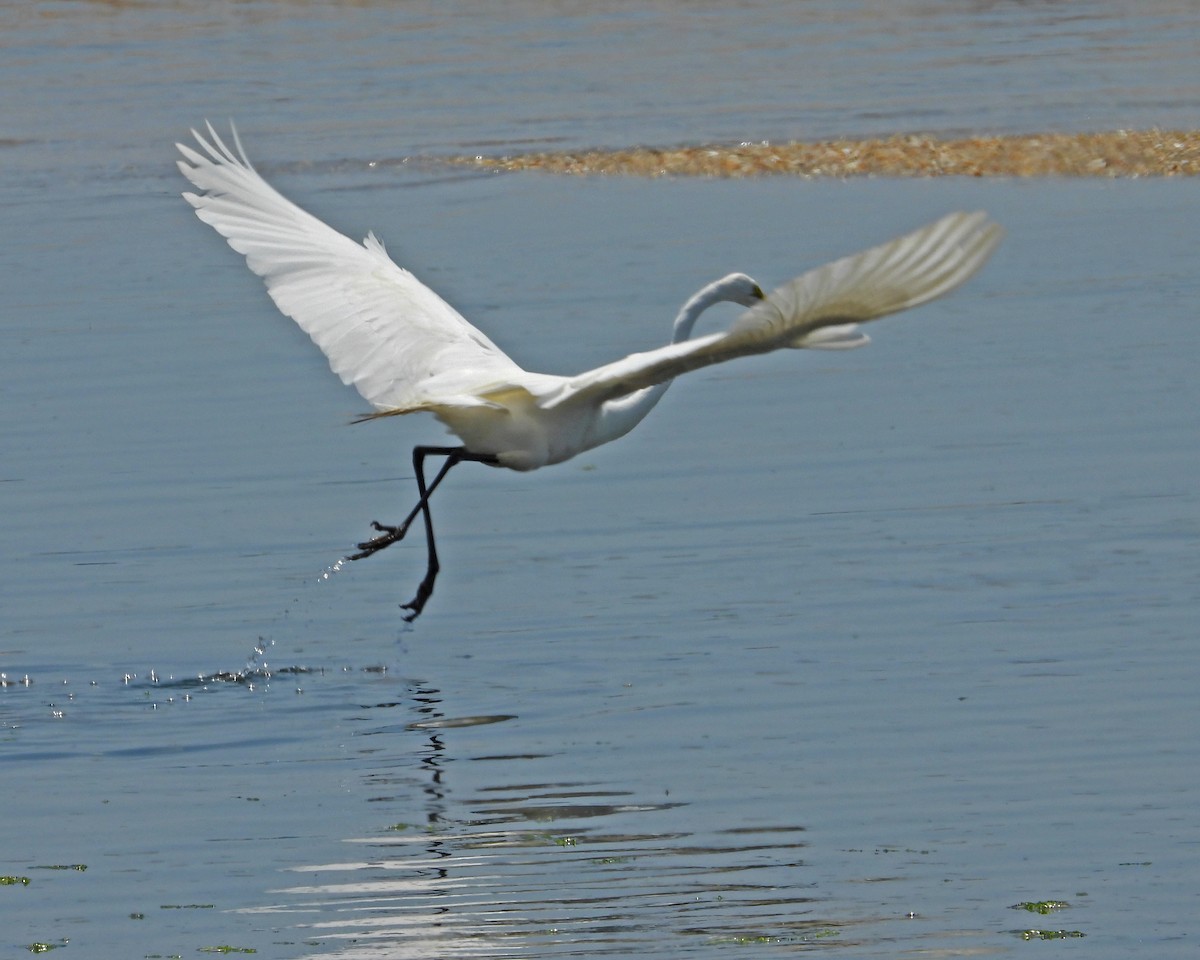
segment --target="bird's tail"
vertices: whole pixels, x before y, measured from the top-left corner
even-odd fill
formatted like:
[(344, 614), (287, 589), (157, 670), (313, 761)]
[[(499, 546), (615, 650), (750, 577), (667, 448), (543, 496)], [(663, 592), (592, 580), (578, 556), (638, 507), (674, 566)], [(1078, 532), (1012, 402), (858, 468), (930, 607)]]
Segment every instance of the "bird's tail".
[(396, 409), (381, 410), (362, 414), (354, 418), (349, 422), (352, 424), (357, 424), (373, 420), (389, 417), (405, 415), (416, 412), (420, 412), (420, 408), (398, 408)]

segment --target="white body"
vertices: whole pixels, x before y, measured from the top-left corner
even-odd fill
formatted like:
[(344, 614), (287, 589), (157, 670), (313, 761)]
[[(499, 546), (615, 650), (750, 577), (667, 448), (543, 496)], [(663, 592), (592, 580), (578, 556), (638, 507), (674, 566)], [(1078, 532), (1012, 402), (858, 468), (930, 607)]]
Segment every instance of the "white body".
[[(525, 371), (435, 293), (392, 261), (374, 234), (358, 245), (285, 199), (253, 170), (234, 134), (235, 154), (209, 125), (207, 139), (193, 131), (203, 153), (182, 144), (179, 168), (199, 192), (183, 194), (202, 220), (214, 227), (263, 279), (276, 305), (312, 337), (342, 381), (355, 387), (381, 417), (430, 411), (460, 438), (468, 453), (495, 458), (496, 464), (516, 470), (530, 470), (560, 462), (627, 433), (651, 410), (675, 375), (737, 357), (785, 348), (853, 347), (868, 342), (856, 325), (928, 301), (957, 287), (982, 267), (1003, 233), (981, 213), (955, 213), (883, 245), (808, 272), (763, 297), (756, 283), (737, 273), (699, 291), (679, 313), (671, 343), (568, 378)], [(698, 314), (718, 300), (734, 300), (750, 307), (727, 331), (689, 339)]]

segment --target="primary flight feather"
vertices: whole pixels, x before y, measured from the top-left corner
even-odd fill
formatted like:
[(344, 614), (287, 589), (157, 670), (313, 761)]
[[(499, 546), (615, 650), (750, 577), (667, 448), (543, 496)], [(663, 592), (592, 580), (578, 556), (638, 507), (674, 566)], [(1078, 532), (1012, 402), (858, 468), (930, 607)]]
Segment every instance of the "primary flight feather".
[[(869, 342), (857, 325), (927, 302), (954, 289), (980, 269), (1000, 241), (1002, 230), (982, 213), (954, 213), (887, 243), (809, 271), (764, 295), (758, 284), (744, 274), (732, 274), (703, 288), (687, 301), (676, 318), (671, 343), (571, 377), (534, 373), (523, 369), (444, 300), (392, 260), (373, 233), (359, 245), (285, 199), (253, 169), (234, 131), (232, 150), (209, 124), (206, 136), (193, 130), (198, 149), (180, 143), (179, 169), (198, 191), (183, 194), (201, 219), (222, 235), (264, 282), (277, 307), (310, 335), (344, 383), (354, 386), (375, 411), (367, 419), (429, 411), (463, 442), (459, 447), (416, 447), (413, 456), (420, 494), (418, 504), (398, 526), (373, 525), (380, 535), (361, 544), (352, 559), (368, 556), (402, 538), (419, 512), (423, 516), (428, 550), (427, 569), (406, 619), (416, 618), (428, 600), (439, 568), (428, 499), (452, 465), (466, 459), (525, 471), (560, 462), (625, 434), (646, 416), (678, 374), (744, 356), (788, 348), (846, 348)], [(695, 322), (706, 308), (724, 300), (749, 307), (727, 331), (691, 338)], [(447, 458), (427, 485), (422, 465), (429, 454)]]

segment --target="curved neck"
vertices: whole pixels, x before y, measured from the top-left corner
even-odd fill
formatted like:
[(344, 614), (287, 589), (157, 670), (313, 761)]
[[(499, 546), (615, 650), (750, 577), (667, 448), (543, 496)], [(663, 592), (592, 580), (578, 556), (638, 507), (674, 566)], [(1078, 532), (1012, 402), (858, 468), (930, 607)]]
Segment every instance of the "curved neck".
[[(619, 438), (634, 428), (657, 404), (673, 381), (669, 380), (604, 403), (604, 437), (596, 436), (594, 446)], [(717, 302), (730, 300), (728, 278), (705, 286), (685, 302), (673, 322), (672, 343), (678, 343), (689, 339), (696, 323), (702, 313)]]

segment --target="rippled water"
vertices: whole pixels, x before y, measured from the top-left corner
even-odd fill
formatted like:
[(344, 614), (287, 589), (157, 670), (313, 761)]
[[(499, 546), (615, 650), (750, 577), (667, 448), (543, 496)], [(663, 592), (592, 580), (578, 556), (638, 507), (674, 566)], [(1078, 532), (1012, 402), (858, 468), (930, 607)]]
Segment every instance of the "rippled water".
[[(1197, 492), (1196, 184), (1188, 182), (655, 182), (478, 176), (380, 160), (546, 144), (617, 146), (909, 130), (1021, 130), (1188, 125), (1195, 116), (1197, 28), (1186, 4), (716, 4), (399, 5), (243, 2), (235, 4), (29, 4), (4, 7), (0, 77), (10, 94), (2, 138), (0, 525), (0, 824), (4, 953), (43, 943), (82, 957), (191, 955), (228, 946), (266, 957), (633, 956), (1004, 954), (1051, 949), (1094, 957), (1191, 956), (1197, 932)], [(699, 284), (735, 268), (772, 283), (956, 208), (985, 207), (1008, 227), (1008, 241), (988, 269), (954, 297), (880, 326), (868, 351), (767, 357), (692, 375), (622, 443), (527, 477), (461, 466), (436, 496), (444, 571), (427, 613), (410, 629), (397, 616), (422, 564), (420, 547), (399, 548), (320, 580), (374, 518), (392, 519), (411, 504), (408, 447), (441, 435), (421, 421), (344, 426), (362, 407), (180, 199), (171, 146), (193, 123), (236, 116), (250, 155), (287, 194), (356, 237), (375, 228), (392, 251), (530, 368), (568, 372), (659, 343), (678, 303)], [(1024, 942), (1032, 929), (1071, 934), (1050, 945)], [(1046, 916), (1016, 904), (1066, 902)]]
[(135, 169), (141, 179), (167, 172), (170, 140), (204, 118), (234, 118), (272, 148), (263, 160), (382, 159), (428, 154), (501, 152), (536, 146), (582, 147), (798, 139), (921, 131), (991, 133), (1194, 126), (1200, 99), (1195, 61), (1200, 35), (1193, 3), (1156, 0), (1135, 8), (1121, 2), (945, 2), (941, 0), (811, 0), (803, 3), (690, 1), (557, 3), (523, 0), (499, 7), (475, 3), (194, 2), (172, 0), (160, 3), (50, 2), (6, 5), (2, 71), (10, 89), (4, 134), (22, 147), (5, 151), (6, 167), (53, 181)]

